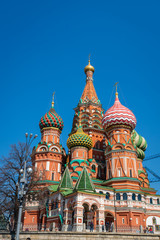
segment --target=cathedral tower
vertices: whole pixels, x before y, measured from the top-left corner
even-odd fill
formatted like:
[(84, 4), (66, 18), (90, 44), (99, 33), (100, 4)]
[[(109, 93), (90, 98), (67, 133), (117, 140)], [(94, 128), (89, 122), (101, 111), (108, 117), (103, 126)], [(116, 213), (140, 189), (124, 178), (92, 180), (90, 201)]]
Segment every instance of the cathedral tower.
[(42, 181), (43, 182), (48, 184), (49, 183), (53, 181), (59, 181), (61, 177), (62, 166), (64, 150), (61, 145), (60, 142), (60, 135), (63, 128), (63, 121), (61, 117), (57, 114), (54, 108), (54, 99), (53, 99), (51, 108), (40, 120), (39, 125), (41, 132), (41, 141), (33, 150), (32, 156), (33, 164), (37, 173)]
[(93, 66), (90, 64), (90, 59), (88, 63), (88, 64), (84, 69), (84, 71), (86, 75), (86, 84), (83, 92), (77, 107), (74, 109), (75, 113), (73, 121), (72, 129), (71, 133), (75, 133), (77, 131), (77, 127), (79, 124), (79, 119), (81, 119), (81, 123), (82, 125), (83, 131), (87, 134), (92, 138), (93, 146), (89, 151), (88, 154), (88, 159), (90, 159), (90, 161), (96, 161), (97, 163), (97, 167), (96, 172), (98, 173), (96, 177), (100, 178), (104, 178), (105, 174), (104, 170), (105, 164), (104, 157), (105, 141), (104, 136), (104, 132), (101, 121), (102, 119), (104, 110), (103, 109), (99, 99), (98, 99), (93, 83), (93, 75), (95, 70)]
[[(117, 188), (124, 188), (124, 186), (130, 188), (138, 188), (138, 180), (137, 157), (137, 152), (131, 141), (131, 131), (135, 128), (136, 124), (136, 119), (133, 113), (127, 108), (123, 106), (120, 102), (118, 97), (118, 93), (116, 91), (116, 97), (114, 105), (111, 108), (107, 110), (102, 120), (103, 128), (105, 129), (107, 140), (107, 146), (105, 151), (106, 165), (106, 180), (113, 179), (108, 182), (112, 182), (111, 185)], [(116, 185), (116, 179), (123, 182), (120, 184)]]

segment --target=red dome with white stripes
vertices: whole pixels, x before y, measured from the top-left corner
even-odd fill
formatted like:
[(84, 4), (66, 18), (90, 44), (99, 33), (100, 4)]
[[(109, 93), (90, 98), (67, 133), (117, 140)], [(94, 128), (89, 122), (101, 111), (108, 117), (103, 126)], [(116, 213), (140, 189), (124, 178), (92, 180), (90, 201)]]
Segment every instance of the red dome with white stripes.
[(135, 117), (133, 113), (127, 108), (121, 104), (118, 97), (118, 93), (116, 93), (116, 97), (115, 102), (113, 106), (107, 110), (102, 119), (102, 124), (104, 129), (106, 129), (111, 126), (116, 125), (122, 125), (120, 124), (126, 125), (132, 128), (132, 131), (135, 127), (137, 122)]

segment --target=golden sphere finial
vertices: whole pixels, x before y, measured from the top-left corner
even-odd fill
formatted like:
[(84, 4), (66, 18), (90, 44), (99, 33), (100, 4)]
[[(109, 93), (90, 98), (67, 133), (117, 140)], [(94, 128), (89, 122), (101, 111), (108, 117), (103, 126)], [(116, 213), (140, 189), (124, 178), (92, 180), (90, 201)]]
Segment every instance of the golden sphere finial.
[(90, 64), (90, 53), (89, 56), (88, 64), (84, 69), (85, 74), (87, 71), (92, 71), (94, 74), (94, 69), (95, 71), (94, 67)]

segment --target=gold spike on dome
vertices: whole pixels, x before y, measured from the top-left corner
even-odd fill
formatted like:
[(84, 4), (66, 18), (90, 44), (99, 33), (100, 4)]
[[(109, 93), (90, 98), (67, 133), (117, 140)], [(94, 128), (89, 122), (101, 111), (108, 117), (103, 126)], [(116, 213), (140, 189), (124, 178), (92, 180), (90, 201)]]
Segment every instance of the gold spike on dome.
[(88, 64), (84, 69), (85, 74), (87, 71), (92, 71), (94, 74), (95, 69), (94, 68), (90, 63), (90, 59), (88, 60)]
[(117, 86), (119, 82), (117, 82), (113, 85), (116, 87), (116, 94), (115, 92), (116, 97), (118, 97)]
[(54, 108), (54, 97), (55, 93), (54, 91), (52, 98), (52, 108)]

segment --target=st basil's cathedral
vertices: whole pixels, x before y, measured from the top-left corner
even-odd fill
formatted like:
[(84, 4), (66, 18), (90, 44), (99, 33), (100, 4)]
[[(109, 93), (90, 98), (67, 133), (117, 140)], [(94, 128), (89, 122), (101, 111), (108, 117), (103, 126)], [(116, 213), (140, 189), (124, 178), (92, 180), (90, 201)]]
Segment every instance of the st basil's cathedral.
[[(94, 88), (93, 81), (94, 67), (91, 65), (90, 60), (84, 71), (86, 75), (86, 83), (85, 87), (74, 114), (72, 128), (67, 141), (68, 155), (60, 142), (60, 137), (64, 125), (62, 119), (54, 109), (54, 97), (51, 108), (40, 120), (39, 125), (41, 133), (41, 141), (33, 148), (32, 155), (32, 162), (35, 173), (39, 178), (37, 182), (37, 187), (27, 198), (23, 214), (22, 225), (23, 231), (88, 231), (92, 222), (94, 231), (100, 232), (105, 230), (107, 225), (109, 231), (123, 232), (121, 231), (140, 232), (147, 228), (152, 228), (154, 232), (160, 232), (160, 196), (156, 195), (156, 190), (150, 187), (147, 173), (143, 165), (147, 143), (145, 139), (135, 131), (136, 123), (136, 118), (131, 110), (121, 104), (116, 90), (115, 101), (112, 107), (105, 112)], [(39, 192), (41, 192), (43, 197), (39, 198)]]

